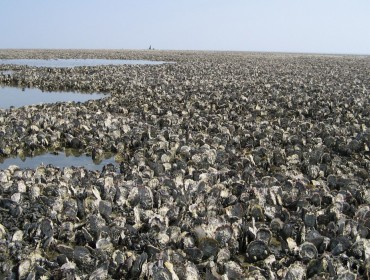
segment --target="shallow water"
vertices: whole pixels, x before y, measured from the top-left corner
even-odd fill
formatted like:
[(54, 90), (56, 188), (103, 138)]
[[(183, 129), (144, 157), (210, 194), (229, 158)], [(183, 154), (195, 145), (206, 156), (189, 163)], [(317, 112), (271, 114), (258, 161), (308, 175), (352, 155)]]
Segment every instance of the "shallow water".
[(102, 98), (107, 96), (103, 94), (93, 93), (92, 94), (88, 93), (61, 92), (43, 92), (42, 90), (35, 88), (23, 88), (25, 89), (14, 87), (0, 87), (0, 108), (6, 109), (12, 107), (10, 106), (19, 107), (29, 105), (36, 105), (44, 103), (66, 102), (70, 101), (81, 102), (85, 102), (89, 100)]
[(12, 70), (0, 70), (0, 74), (5, 75), (11, 75), (15, 72)]
[(73, 166), (78, 167), (83, 167), (89, 170), (101, 170), (105, 165), (110, 164), (114, 164), (118, 167), (118, 163), (116, 163), (113, 157), (100, 161), (93, 161), (90, 156), (82, 155), (76, 156), (71, 154), (67, 154), (63, 152), (58, 152), (60, 153), (56, 155), (51, 153), (40, 155), (33, 157), (27, 157), (23, 159), (18, 157), (14, 158), (8, 158), (3, 161), (5, 162), (0, 163), (0, 169), (7, 169), (11, 165), (15, 165), (23, 169), (32, 168), (30, 169), (35, 169), (42, 164), (46, 166), (46, 165), (50, 164), (56, 167), (60, 168)]
[(159, 61), (137, 60), (123, 60), (111, 59), (113, 60), (107, 59), (0, 59), (0, 64), (4, 64), (25, 65), (35, 67), (60, 67), (64, 68), (67, 67), (88, 66), (111, 65), (133, 65), (137, 64), (141, 65), (145, 64), (150, 65), (156, 65), (165, 63), (167, 62)]

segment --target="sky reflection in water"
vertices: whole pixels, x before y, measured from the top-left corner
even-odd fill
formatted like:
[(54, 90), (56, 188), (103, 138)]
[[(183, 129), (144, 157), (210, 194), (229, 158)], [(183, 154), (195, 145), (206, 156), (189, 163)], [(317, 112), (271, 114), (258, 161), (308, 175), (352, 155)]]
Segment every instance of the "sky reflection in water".
[(0, 59), (0, 64), (26, 65), (32, 67), (57, 67), (64, 68), (68, 67), (89, 66), (112, 65), (157, 65), (162, 64), (167, 62), (159, 61), (137, 60), (129, 60), (107, 59)]
[(26, 157), (24, 160), (18, 157), (14, 158), (8, 158), (3, 161), (5, 162), (0, 163), (0, 169), (6, 169), (11, 165), (15, 165), (23, 169), (31, 168), (32, 169), (36, 169), (39, 165), (43, 164), (45, 165), (52, 164), (52, 165), (60, 168), (73, 166), (78, 167), (83, 167), (89, 170), (102, 170), (103, 166), (109, 164), (114, 164), (118, 169), (118, 163), (114, 161), (114, 157), (108, 158), (110, 159), (105, 159), (99, 162), (92, 160), (91, 156), (84, 155), (80, 155), (76, 156), (71, 154), (67, 154), (63, 152), (59, 152), (57, 155), (50, 153), (40, 155), (33, 157)]
[(42, 90), (35, 88), (28, 88), (6, 87), (0, 87), (0, 108), (7, 109), (11, 107), (11, 106), (18, 107), (29, 105), (34, 105), (50, 103), (63, 102), (73, 101), (78, 102), (85, 102), (90, 100), (100, 99), (108, 95), (93, 93), (87, 93), (65, 92), (43, 92)]

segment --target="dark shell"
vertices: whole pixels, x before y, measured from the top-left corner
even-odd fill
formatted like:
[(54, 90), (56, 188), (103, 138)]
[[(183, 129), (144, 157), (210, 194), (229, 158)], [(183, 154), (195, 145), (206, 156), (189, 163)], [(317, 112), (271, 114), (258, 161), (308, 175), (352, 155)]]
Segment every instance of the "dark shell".
[(267, 244), (269, 244), (270, 241), (272, 237), (272, 234), (270, 230), (266, 228), (260, 228), (259, 230), (258, 228), (256, 235), (256, 239), (259, 240), (263, 241)]
[(227, 207), (226, 206), (226, 211), (229, 217), (233, 219), (239, 219), (243, 217), (244, 215), (244, 209), (242, 205), (243, 204), (238, 203), (237, 204)]
[(156, 267), (154, 268), (153, 269), (153, 279), (158, 280), (172, 280), (172, 277), (170, 272), (166, 268), (162, 267)]
[(152, 209), (153, 207), (153, 195), (151, 191), (148, 187), (142, 186), (137, 186), (139, 187), (134, 187), (130, 194), (129, 193), (128, 201), (132, 207), (137, 206), (135, 205), (140, 205), (140, 207), (147, 210), (148, 209)]
[(263, 208), (259, 205), (252, 205), (254, 206), (250, 207), (249, 214), (251, 217), (254, 217), (256, 221), (264, 221), (265, 217)]
[(318, 254), (317, 247), (316, 249), (315, 245), (309, 242), (304, 242), (306, 243), (301, 244), (299, 248), (299, 255), (301, 259), (305, 261), (317, 258)]
[(307, 228), (315, 228), (317, 224), (317, 219), (315, 214), (313, 213), (306, 213), (304, 217), (304, 222)]
[(313, 244), (318, 248), (319, 248), (321, 244), (322, 244), (324, 240), (324, 236), (323, 236), (316, 230), (312, 230), (308, 231), (305, 238), (306, 240), (307, 241)]
[(53, 222), (49, 219), (43, 219), (40, 226), (41, 232), (46, 238), (51, 237), (54, 235)]
[(89, 250), (85, 247), (80, 246), (76, 246), (73, 252), (73, 258), (76, 263), (87, 265), (92, 261), (91, 255)]
[(201, 249), (194, 247), (196, 248), (185, 248), (184, 251), (189, 258), (196, 263), (201, 261), (203, 257), (203, 253)]
[(254, 262), (262, 260), (266, 258), (269, 254), (269, 249), (267, 245), (264, 241), (256, 240), (248, 244), (246, 252), (246, 257), (249, 263), (250, 262)]
[(112, 204), (108, 201), (101, 200), (99, 203), (99, 213), (106, 219), (108, 219), (112, 212)]
[(216, 240), (211, 238), (207, 238), (207, 237), (205, 238), (201, 238), (203, 239), (199, 240), (198, 248), (202, 251), (203, 258), (208, 258), (212, 256), (216, 256), (219, 250), (219, 242)]
[(277, 233), (278, 233), (283, 229), (284, 225), (284, 223), (278, 218), (274, 218), (270, 223), (270, 227), (272, 232)]
[(228, 225), (224, 225), (217, 228), (215, 234), (215, 238), (222, 247), (226, 245), (227, 243), (231, 238), (233, 233), (232, 228)]
[(332, 253), (332, 254), (336, 256), (346, 251), (350, 248), (351, 244), (349, 237), (345, 236), (341, 236), (339, 237), (338, 237), (331, 239), (330, 246), (330, 250)]

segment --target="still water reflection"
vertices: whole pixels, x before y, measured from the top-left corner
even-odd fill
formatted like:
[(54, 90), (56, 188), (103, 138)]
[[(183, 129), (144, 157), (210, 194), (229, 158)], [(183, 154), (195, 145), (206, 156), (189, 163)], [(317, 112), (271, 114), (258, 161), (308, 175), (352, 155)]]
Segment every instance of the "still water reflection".
[(90, 156), (82, 155), (76, 155), (68, 154), (61, 152), (56, 155), (51, 153), (39, 155), (34, 157), (27, 157), (22, 159), (18, 157), (14, 158), (9, 158), (5, 159), (2, 163), (0, 161), (0, 169), (6, 169), (11, 165), (15, 165), (23, 169), (30, 168), (35, 169), (42, 164), (45, 165), (51, 164), (52, 165), (60, 168), (73, 166), (78, 167), (83, 167), (89, 170), (102, 170), (103, 166), (110, 164), (114, 164), (118, 169), (118, 163), (116, 163), (113, 157), (99, 161), (93, 161)]
[(156, 65), (165, 63), (167, 62), (159, 61), (137, 60), (128, 60), (106, 59), (0, 59), (0, 64), (25, 65), (35, 67), (67, 67), (88, 66), (111, 65), (126, 65), (124, 64), (134, 65), (136, 64), (141, 65), (145, 64), (150, 65)]
[(89, 100), (95, 99), (99, 99), (104, 97), (107, 95), (95, 93), (85, 93), (63, 92), (43, 92), (42, 90), (35, 88), (28, 88), (6, 87), (0, 87), (0, 108), (6, 109), (12, 106), (17, 107), (28, 105), (36, 105), (44, 103), (66, 102), (70, 101), (81, 102), (85, 102)]
[(11, 75), (15, 72), (12, 70), (1, 70), (0, 73), (2, 75)]

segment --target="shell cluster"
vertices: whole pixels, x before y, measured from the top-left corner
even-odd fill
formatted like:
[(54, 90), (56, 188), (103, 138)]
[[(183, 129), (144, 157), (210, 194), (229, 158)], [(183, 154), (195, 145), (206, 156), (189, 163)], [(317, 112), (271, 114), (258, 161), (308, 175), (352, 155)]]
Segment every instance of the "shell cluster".
[[(30, 106), (0, 110), (0, 158), (29, 155), (44, 151), (71, 148), (98, 158), (109, 152), (115, 154), (120, 163), (119, 173), (112, 165), (106, 165), (101, 172), (72, 167), (63, 169), (51, 166), (23, 170), (15, 166), (0, 171), (0, 279), (319, 279), (353, 279), (370, 277), (370, 57), (216, 52), (123, 51), (74, 51), (0, 50), (0, 58), (85, 58), (144, 59), (177, 62), (163, 65), (136, 65), (54, 68), (5, 65), (0, 66), (0, 83), (6, 85), (54, 90), (96, 91), (110, 93), (106, 98), (80, 103), (71, 102)], [(14, 70), (11, 74), (1, 75), (6, 70)]]

